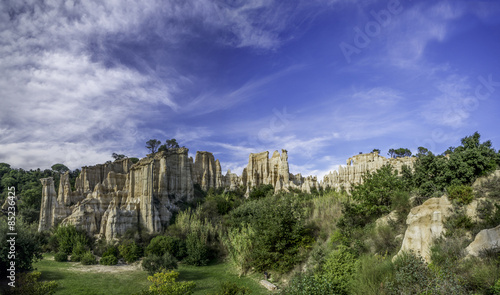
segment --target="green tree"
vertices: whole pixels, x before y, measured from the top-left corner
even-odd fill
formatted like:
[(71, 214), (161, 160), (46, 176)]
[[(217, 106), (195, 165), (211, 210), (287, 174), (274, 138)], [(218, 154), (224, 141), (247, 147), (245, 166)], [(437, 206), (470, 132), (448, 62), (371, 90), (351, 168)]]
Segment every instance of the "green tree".
[(159, 146), (160, 146), (161, 142), (161, 141), (155, 139), (151, 139), (146, 142), (146, 148), (152, 153), (156, 153)]
[(66, 166), (62, 164), (58, 163), (59, 164), (55, 164), (51, 166), (51, 168), (52, 170), (61, 174), (65, 173), (66, 172), (71, 170)]
[(419, 148), (418, 146), (418, 151), (416, 156), (418, 157), (425, 156), (429, 153), (429, 150), (427, 148), (420, 146)]
[(410, 157), (412, 154), (411, 150), (406, 148), (399, 148), (394, 151), (395, 155), (395, 157)]
[[(15, 255), (16, 268), (16, 272), (22, 270), (33, 270), (33, 263), (42, 258), (41, 239), (36, 227), (36, 225), (29, 225), (25, 223), (20, 219), (16, 220), (15, 229), (17, 235), (15, 236), (8, 235), (9, 229), (9, 222), (5, 216), (0, 216), (0, 237), (2, 241), (0, 244), (0, 268), (4, 271), (10, 266), (9, 263), (10, 262), (9, 255)], [(15, 253), (10, 253), (10, 242), (7, 242), (13, 237), (15, 237)]]
[(376, 153), (380, 154), (381, 152), (381, 150), (380, 149), (376, 149), (376, 148), (372, 150), (372, 153), (378, 152)]
[(499, 158), (498, 154), (492, 147), (491, 141), (480, 142), (480, 134), (476, 132), (471, 136), (466, 136), (461, 141), (462, 145), (455, 148), (449, 148), (445, 156), (442, 155), (436, 156), (431, 152), (419, 156), (415, 164), (414, 181), (421, 195), (425, 197), (429, 197), (435, 192), (444, 192), (444, 189), (449, 186), (470, 185), (479, 177), (487, 174), (495, 170), (498, 164)]
[(159, 147), (158, 151), (169, 151), (167, 150), (173, 149), (180, 148), (180, 147), (175, 138), (171, 138), (173, 139), (167, 139), (165, 143)]
[(405, 182), (390, 165), (385, 165), (379, 169), (374, 173), (366, 173), (363, 177), (363, 183), (355, 185), (351, 193), (353, 201), (343, 203), (343, 209), (344, 215), (339, 222), (340, 226), (346, 229), (363, 226), (369, 223), (378, 217), (391, 211), (394, 200), (401, 198), (401, 195), (408, 194), (408, 188), (405, 184)]
[(125, 158), (127, 157), (123, 154), (112, 153), (112, 156), (115, 161), (118, 160), (120, 160)]

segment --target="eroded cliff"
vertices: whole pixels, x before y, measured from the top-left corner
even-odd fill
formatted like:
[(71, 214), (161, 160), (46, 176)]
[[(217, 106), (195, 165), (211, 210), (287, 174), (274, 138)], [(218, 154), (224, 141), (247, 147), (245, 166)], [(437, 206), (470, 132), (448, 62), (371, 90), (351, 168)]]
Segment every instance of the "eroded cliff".
[(222, 175), (220, 162), (211, 153), (204, 151), (197, 152), (194, 160), (188, 156), (188, 148), (178, 148), (149, 155), (134, 164), (127, 158), (104, 164), (83, 168), (75, 183), (75, 191), (71, 189), (68, 174), (62, 174), (58, 192), (55, 191), (53, 178), (42, 179), (43, 188), (39, 230), (47, 230), (60, 222), (64, 224), (73, 224), (93, 235), (98, 235), (109, 240), (121, 236), (129, 229), (140, 226), (150, 232), (160, 232), (168, 225), (174, 212), (178, 209), (180, 204), (191, 201), (194, 197), (194, 185), (198, 184), (203, 190), (218, 189), (234, 190), (239, 187), (246, 187), (248, 193), (255, 187), (263, 184), (272, 185), (275, 191), (297, 189), (306, 192), (321, 188), (348, 189), (354, 184), (361, 182), (362, 175), (368, 171), (373, 171), (389, 163), (399, 170), (404, 165), (413, 166), (413, 158), (387, 159), (375, 153), (358, 155), (348, 159), (348, 166), (325, 176), (324, 182), (318, 182), (316, 176), (292, 175), (289, 170), (287, 150), (275, 151), (270, 158), (268, 152), (250, 154), (248, 164), (241, 176), (228, 172)]

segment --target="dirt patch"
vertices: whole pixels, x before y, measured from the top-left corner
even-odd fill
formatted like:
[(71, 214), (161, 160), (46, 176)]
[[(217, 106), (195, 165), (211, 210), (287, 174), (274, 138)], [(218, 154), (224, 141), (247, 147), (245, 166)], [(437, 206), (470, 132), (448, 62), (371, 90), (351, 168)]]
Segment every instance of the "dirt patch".
[(81, 265), (80, 263), (75, 263), (71, 268), (70, 266), (69, 270), (83, 272), (106, 273), (116, 273), (141, 270), (142, 269), (140, 265), (141, 264), (135, 263), (130, 265), (128, 264), (121, 264), (109, 266), (105, 265)]

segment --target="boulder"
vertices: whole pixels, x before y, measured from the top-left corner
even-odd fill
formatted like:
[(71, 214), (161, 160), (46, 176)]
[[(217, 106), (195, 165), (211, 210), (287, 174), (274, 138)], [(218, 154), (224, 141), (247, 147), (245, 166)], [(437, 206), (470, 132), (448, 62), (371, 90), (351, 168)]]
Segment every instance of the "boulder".
[(485, 229), (479, 232), (476, 236), (474, 240), (466, 249), (466, 251), (468, 256), (478, 256), (482, 251), (489, 250), (500, 250), (500, 224), (497, 227), (489, 229)]
[(412, 208), (406, 220), (407, 228), (405, 232), (401, 249), (396, 256), (400, 255), (403, 252), (413, 251), (415, 253), (421, 256), (426, 262), (430, 262), (430, 247), (435, 239), (441, 236), (445, 232), (443, 221), (451, 214), (452, 204), (445, 195), (441, 197), (429, 199), (419, 206)]

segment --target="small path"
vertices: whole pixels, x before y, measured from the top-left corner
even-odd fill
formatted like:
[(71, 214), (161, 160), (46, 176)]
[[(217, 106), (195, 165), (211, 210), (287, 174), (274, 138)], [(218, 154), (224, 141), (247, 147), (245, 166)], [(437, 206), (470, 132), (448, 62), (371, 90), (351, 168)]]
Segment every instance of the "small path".
[(141, 270), (141, 268), (140, 264), (134, 264), (130, 265), (126, 264), (122, 264), (109, 266), (105, 265), (83, 265), (79, 263), (74, 263), (68, 270), (78, 271), (83, 272), (106, 273), (116, 273)]

